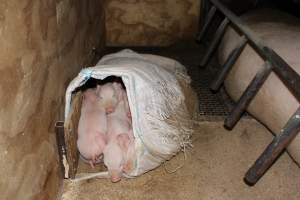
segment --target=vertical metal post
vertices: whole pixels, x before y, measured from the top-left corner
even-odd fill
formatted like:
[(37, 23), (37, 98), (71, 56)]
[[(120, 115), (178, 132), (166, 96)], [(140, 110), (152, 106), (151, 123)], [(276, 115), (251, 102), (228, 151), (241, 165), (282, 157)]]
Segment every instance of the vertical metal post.
[[(215, 6), (212, 6), (208, 13), (206, 21), (205, 19), (201, 19), (201, 20), (205, 20), (204, 24), (205, 25), (201, 26), (201, 30), (198, 35), (197, 37), (197, 41), (200, 42), (201, 42), (201, 41), (203, 38), (208, 29), (209, 26), (215, 14), (217, 9), (216, 8)], [(203, 16), (202, 18), (204, 18)]]
[(244, 36), (243, 36), (241, 41), (238, 44), (233, 50), (225, 62), (219, 74), (215, 80), (212, 83), (210, 87), (212, 91), (217, 91), (223, 83), (224, 82), (226, 77), (232, 68), (238, 58), (242, 52), (248, 41), (248, 39)]
[(246, 183), (250, 185), (254, 185), (263, 175), (269, 168), (282, 152), (288, 145), (297, 135), (300, 131), (300, 106), (297, 110), (288, 121), (284, 127), (279, 135), (277, 135), (264, 151), (256, 161), (254, 164), (247, 172), (244, 179)]
[(222, 22), (218, 28), (210, 45), (200, 64), (200, 66), (204, 67), (208, 62), (216, 48), (220, 41), (225, 31), (228, 24), (229, 24), (229, 20), (225, 17), (225, 18)]
[(198, 24), (198, 33), (199, 33), (201, 29), (202, 29), (204, 25), (207, 12), (206, 7), (207, 9), (207, 1), (209, 0), (201, 0), (200, 3), (199, 19)]
[(271, 72), (272, 71), (272, 67), (268, 61), (267, 61), (262, 68), (257, 73), (242, 95), (234, 109), (230, 112), (229, 116), (225, 119), (224, 126), (228, 129), (232, 129), (241, 117), (243, 113), (258, 92), (261, 87)]

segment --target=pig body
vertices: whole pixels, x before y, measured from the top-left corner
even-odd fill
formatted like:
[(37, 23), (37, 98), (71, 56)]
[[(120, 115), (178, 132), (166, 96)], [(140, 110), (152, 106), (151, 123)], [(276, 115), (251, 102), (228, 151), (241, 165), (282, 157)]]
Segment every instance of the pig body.
[[(265, 43), (274, 50), (300, 75), (300, 58), (299, 54), (300, 44), (300, 20), (281, 12), (269, 9), (262, 9), (246, 14), (243, 18), (247, 25), (261, 38), (263, 38)], [(275, 133), (279, 133), (289, 119), (299, 106), (299, 102), (273, 71), (246, 110), (253, 115)], [(254, 76), (263, 65), (264, 61), (248, 44), (231, 70), (225, 82), (225, 87), (227, 92), (234, 100), (238, 100)], [(240, 37), (233, 29), (229, 28), (225, 34), (219, 50), (219, 58), (222, 64), (240, 39)], [(300, 164), (300, 133), (290, 144), (287, 149), (292, 157)]]
[(98, 98), (96, 94), (96, 89), (87, 89), (83, 94), (81, 113), (78, 126), (78, 135), (77, 146), (80, 153), (84, 159), (90, 163), (93, 168), (94, 164), (100, 162), (103, 151), (106, 144), (107, 121), (106, 116), (105, 109), (101, 102)]
[(126, 93), (123, 89), (120, 94), (120, 100), (114, 112), (110, 114), (108, 114), (107, 119), (107, 123), (108, 127), (107, 132), (107, 145), (104, 151), (104, 164), (107, 166), (112, 182), (116, 182), (120, 180), (122, 176), (122, 172), (125, 171), (125, 172), (129, 170), (130, 164), (128, 153), (133, 154), (134, 150), (133, 143), (134, 145), (134, 138), (132, 130), (131, 121), (127, 114), (126, 101)]
[(119, 101), (123, 100), (124, 102), (124, 106), (126, 114), (129, 119), (131, 119), (131, 115), (130, 108), (127, 95), (126, 90), (125, 91), (120, 83), (114, 83), (113, 86), (116, 92), (117, 97), (118, 95), (118, 99)]

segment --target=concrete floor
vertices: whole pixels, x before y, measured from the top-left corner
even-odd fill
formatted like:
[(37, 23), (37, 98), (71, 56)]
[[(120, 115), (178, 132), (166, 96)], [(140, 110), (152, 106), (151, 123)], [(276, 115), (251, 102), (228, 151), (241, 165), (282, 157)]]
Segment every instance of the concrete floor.
[[(63, 200), (74, 200), (101, 199), (105, 200), (124, 199), (143, 199), (147, 200), (158, 199), (169, 199), (178, 200), (185, 199), (192, 200), (196, 199), (209, 200), (213, 199), (228, 200), (254, 200), (252, 199), (275, 200), (286, 199), (293, 200), (300, 199), (300, 169), (290, 158), (285, 152), (281, 157), (255, 186), (251, 187), (247, 186), (243, 181), (244, 174), (257, 157), (271, 140), (272, 136), (267, 129), (253, 119), (243, 119), (232, 132), (223, 128), (222, 122), (199, 122), (195, 127), (195, 133), (193, 137), (193, 143), (194, 147), (187, 152), (187, 158), (183, 167), (174, 173), (170, 174), (166, 172), (164, 166), (162, 166), (137, 178), (128, 180), (125, 179), (118, 183), (111, 183), (110, 180), (97, 179), (75, 183), (68, 181), (64, 181), (64, 189)], [(167, 169), (174, 168), (182, 163), (184, 159), (182, 152), (166, 164)]]

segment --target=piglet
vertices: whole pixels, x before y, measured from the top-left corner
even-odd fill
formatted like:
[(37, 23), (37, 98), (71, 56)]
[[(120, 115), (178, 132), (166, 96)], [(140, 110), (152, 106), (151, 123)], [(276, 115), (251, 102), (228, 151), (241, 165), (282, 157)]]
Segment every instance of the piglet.
[[(124, 90), (118, 94), (119, 102), (114, 112), (107, 115), (107, 145), (103, 151), (104, 157), (104, 163), (108, 169), (110, 177), (112, 182), (117, 182), (121, 180), (123, 170), (130, 170), (129, 167), (131, 167), (128, 160), (128, 154), (129, 146), (133, 146), (134, 138), (132, 130), (131, 121), (128, 117), (126, 111), (126, 93)], [(135, 152), (132, 149), (131, 147), (131, 152)]]
[[(110, 82), (103, 85), (99, 85), (98, 84), (96, 93), (99, 98), (103, 103), (107, 114), (114, 112), (115, 109), (117, 105), (123, 96), (124, 92), (126, 93), (121, 84), (117, 82)], [(127, 95), (126, 98), (124, 98), (125, 101), (126, 111), (128, 118), (131, 118), (131, 115), (128, 102)]]
[(99, 85), (98, 84), (96, 93), (99, 99), (102, 101), (105, 108), (106, 113), (108, 114), (114, 112), (115, 108), (117, 105), (119, 101), (117, 92), (114, 85), (119, 83), (114, 83), (110, 82), (103, 85)]
[(126, 154), (124, 155), (123, 172), (128, 173), (132, 170), (134, 166), (134, 161), (135, 151), (134, 140), (133, 131), (132, 129), (127, 133), (129, 134), (123, 135), (119, 135), (119, 144), (123, 150), (124, 150)]
[(77, 146), (80, 153), (84, 160), (88, 161), (93, 168), (96, 163), (101, 162), (101, 157), (106, 143), (107, 121), (106, 116), (105, 109), (102, 102), (99, 100), (95, 89), (88, 89), (83, 92), (83, 97), (81, 111), (81, 115), (79, 120), (78, 129), (78, 135)]
[(130, 108), (127, 95), (125, 88), (124, 90), (122, 86), (120, 83), (114, 82), (113, 85), (115, 92), (118, 97), (119, 101), (123, 100), (124, 101), (125, 111), (127, 116), (131, 121), (131, 115)]

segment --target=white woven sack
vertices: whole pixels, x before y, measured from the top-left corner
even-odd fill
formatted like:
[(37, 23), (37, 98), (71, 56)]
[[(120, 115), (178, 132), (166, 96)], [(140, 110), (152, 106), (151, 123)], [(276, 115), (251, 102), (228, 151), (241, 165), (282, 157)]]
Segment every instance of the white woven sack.
[[(96, 66), (82, 69), (78, 76), (72, 80), (67, 89), (66, 94), (65, 119), (68, 118), (71, 102), (71, 95), (74, 90), (85, 83), (89, 78), (102, 79), (112, 75), (121, 77), (126, 87), (132, 118), (132, 123), (135, 140), (136, 159), (134, 169), (126, 176), (137, 176), (157, 167), (163, 162), (170, 159), (173, 156), (190, 142), (191, 130), (184, 121), (189, 120), (179, 114), (173, 115), (180, 110), (187, 111), (181, 106), (185, 99), (177, 79), (179, 77), (189, 83), (190, 81), (183, 66), (174, 60), (159, 56), (139, 54), (127, 49), (116, 53), (105, 56), (98, 62)], [(172, 120), (170, 124), (170, 117)]]

